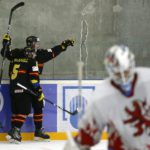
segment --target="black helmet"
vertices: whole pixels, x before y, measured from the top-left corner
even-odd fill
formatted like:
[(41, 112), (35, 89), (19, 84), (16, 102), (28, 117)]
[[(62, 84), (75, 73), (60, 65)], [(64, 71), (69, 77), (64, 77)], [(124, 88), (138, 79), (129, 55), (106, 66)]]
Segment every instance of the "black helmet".
[(38, 37), (34, 36), (30, 36), (26, 38), (26, 45), (28, 46), (32, 46), (33, 42), (39, 42), (40, 40)]

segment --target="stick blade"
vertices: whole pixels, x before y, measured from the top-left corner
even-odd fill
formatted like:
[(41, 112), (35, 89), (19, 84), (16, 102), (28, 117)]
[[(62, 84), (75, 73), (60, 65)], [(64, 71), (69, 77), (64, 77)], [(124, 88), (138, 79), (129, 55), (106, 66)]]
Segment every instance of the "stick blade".
[(21, 2), (17, 4), (11, 9), (11, 13), (12, 12), (18, 8), (24, 6), (26, 4), (23, 2)]
[(9, 24), (7, 34), (9, 34), (10, 27), (11, 23), (12, 17), (13, 12), (18, 8), (22, 6), (24, 6), (25, 3), (23, 2), (21, 2), (17, 4), (13, 7), (12, 7), (10, 12), (8, 26)]
[(74, 115), (78, 114), (78, 110), (75, 110), (75, 111), (70, 114), (72, 115)]

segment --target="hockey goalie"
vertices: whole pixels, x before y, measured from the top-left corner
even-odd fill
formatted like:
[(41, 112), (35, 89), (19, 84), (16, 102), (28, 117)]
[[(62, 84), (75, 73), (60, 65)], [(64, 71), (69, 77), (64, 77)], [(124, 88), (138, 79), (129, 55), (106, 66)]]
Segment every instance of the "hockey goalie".
[(107, 50), (104, 60), (104, 63), (106, 67), (109, 77), (103, 81), (95, 91), (91, 104), (87, 108), (84, 114), (79, 121), (78, 128), (79, 128), (78, 135), (71, 140), (71, 138), (67, 141), (65, 145), (64, 150), (90, 150), (90, 148), (100, 142), (100, 137), (105, 126), (107, 126), (108, 132), (108, 150), (150, 150), (150, 69), (143, 67), (135, 67), (135, 61), (134, 54), (130, 51), (128, 47), (123, 45), (115, 45)]

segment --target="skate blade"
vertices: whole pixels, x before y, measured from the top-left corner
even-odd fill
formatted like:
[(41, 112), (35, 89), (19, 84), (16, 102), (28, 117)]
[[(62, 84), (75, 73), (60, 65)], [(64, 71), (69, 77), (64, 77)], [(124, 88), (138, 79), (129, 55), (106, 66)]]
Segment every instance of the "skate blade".
[(20, 144), (21, 142), (16, 140), (10, 137), (12, 136), (8, 135), (7, 134), (6, 138), (9, 143), (16, 144)]
[(12, 138), (11, 137), (10, 135), (6, 135), (7, 142), (8, 141)]
[(38, 137), (34, 137), (34, 141), (43, 142), (43, 141), (46, 142), (50, 142), (50, 139), (45, 139)]

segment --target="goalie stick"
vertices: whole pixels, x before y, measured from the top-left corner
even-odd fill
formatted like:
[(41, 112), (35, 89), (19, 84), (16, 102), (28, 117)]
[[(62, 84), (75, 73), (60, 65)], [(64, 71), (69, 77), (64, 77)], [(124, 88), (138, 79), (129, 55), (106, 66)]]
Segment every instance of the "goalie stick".
[[(60, 109), (66, 112), (71, 115), (76, 115), (78, 112), (78, 110), (76, 110), (73, 112), (71, 112), (61, 107), (54, 103), (50, 100), (46, 98), (44, 98), (45, 101)], [(27, 91), (31, 94), (35, 96), (37, 96), (37, 94), (23, 85), (19, 83), (17, 83), (17, 87), (18, 86)]]
[[(23, 6), (24, 6), (24, 2), (20, 2), (18, 3), (13, 7), (11, 9), (9, 16), (8, 26), (7, 33), (9, 36), (10, 31), (12, 16), (14, 11), (19, 8)], [(8, 46), (5, 46), (4, 49), (4, 54), (1, 65), (0, 78), (0, 85), (1, 87), (1, 83), (3, 74), (4, 63), (6, 54), (6, 47)]]

